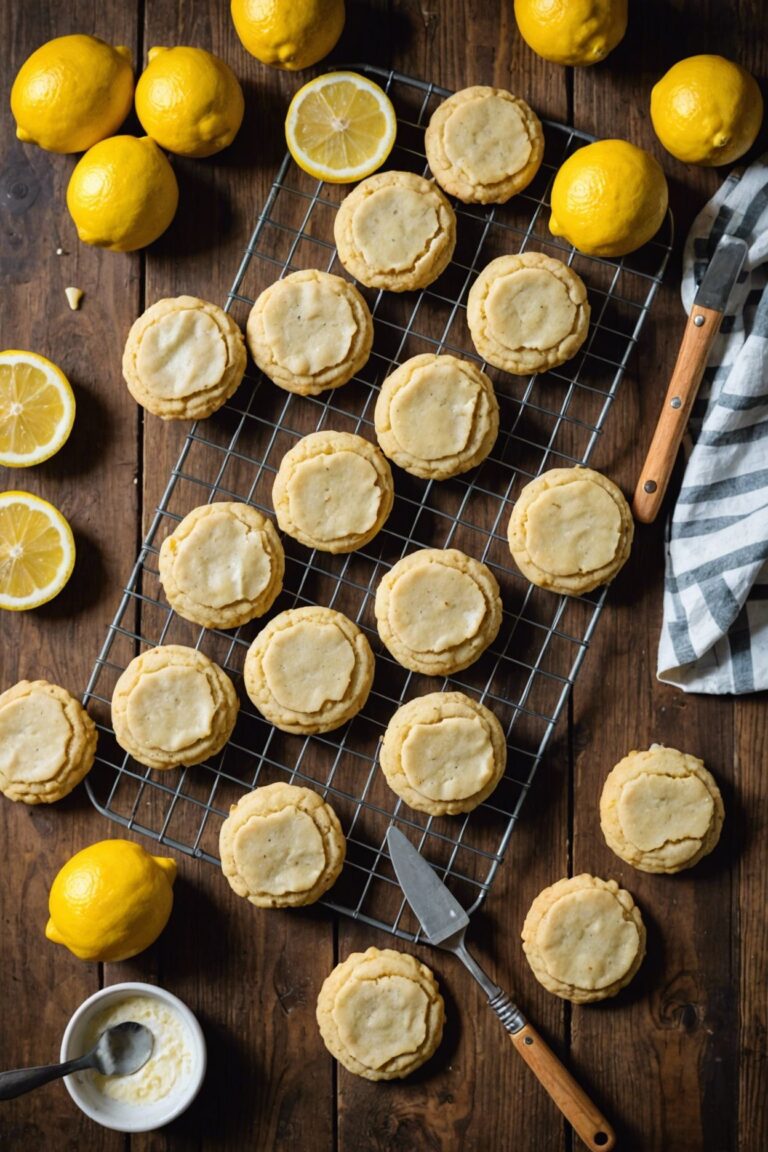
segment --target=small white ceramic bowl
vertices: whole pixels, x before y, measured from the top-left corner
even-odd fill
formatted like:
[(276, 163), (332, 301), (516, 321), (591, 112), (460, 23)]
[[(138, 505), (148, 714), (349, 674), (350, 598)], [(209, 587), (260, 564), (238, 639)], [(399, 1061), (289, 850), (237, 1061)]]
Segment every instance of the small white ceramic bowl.
[(82, 1111), (94, 1121), (107, 1128), (123, 1132), (146, 1132), (162, 1127), (184, 1112), (198, 1093), (205, 1076), (207, 1057), (204, 1035), (195, 1016), (180, 999), (160, 987), (140, 982), (127, 982), (109, 986), (97, 992), (84, 1001), (71, 1017), (62, 1039), (60, 1058), (62, 1062), (78, 1057), (86, 1051), (84, 1040), (94, 1017), (118, 1002), (133, 996), (151, 997), (177, 1014), (186, 1026), (192, 1053), (192, 1073), (186, 1081), (162, 1100), (137, 1105), (115, 1100), (98, 1091), (89, 1072), (74, 1073), (64, 1078), (64, 1083), (71, 1097)]

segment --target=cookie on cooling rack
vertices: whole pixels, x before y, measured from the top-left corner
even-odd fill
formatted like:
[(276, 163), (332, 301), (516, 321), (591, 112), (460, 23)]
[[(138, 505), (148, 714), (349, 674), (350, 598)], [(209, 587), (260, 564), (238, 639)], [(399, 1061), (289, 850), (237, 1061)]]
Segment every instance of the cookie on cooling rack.
[(508, 526), (509, 547), (516, 564), (531, 583), (562, 594), (582, 594), (612, 580), (629, 557), (634, 533), (634, 525), (630, 508), (620, 489), (607, 477), (589, 468), (574, 467), (548, 470), (524, 487), (513, 509)]
[(314, 903), (332, 886), (342, 869), (346, 851), (346, 841), (336, 814), (330, 805), (309, 788), (279, 782), (256, 789), (245, 795), (233, 806), (220, 831), (220, 853), (223, 872), (233, 890), (258, 907), (297, 907)]
[(94, 762), (97, 739), (96, 727), (84, 708), (66, 689), (43, 680), (22, 680), (0, 695), (0, 792), (10, 799), (30, 804), (51, 803), (63, 798), (85, 777)]
[(503, 730), (497, 718), (488, 708), (461, 692), (437, 692), (415, 698), (399, 708), (388, 723), (380, 750), (380, 763), (389, 786), (412, 808), (435, 815), (453, 815), (471, 811), (491, 794), (503, 776), (506, 763), (506, 742)]
[(438, 355), (426, 353), (406, 360), (383, 383), (375, 407), (375, 431), (382, 451), (393, 461), (411, 474), (427, 479), (443, 480), (465, 472), (482, 462), (489, 454), (497, 438), (499, 423), (499, 407), (492, 381), (475, 363), (445, 354)]
[(368, 1080), (379, 1081), (405, 1077), (421, 1066), (436, 1050), (442, 1037), (445, 1017), (444, 1004), (436, 979), (429, 968), (407, 953), (371, 947), (362, 953), (353, 953), (334, 968), (321, 987), (317, 1002), (316, 1015), (322, 1038), (329, 1052), (349, 1071)]
[(192, 296), (160, 299), (145, 311), (131, 327), (124, 350), (122, 368), (125, 380), (134, 399), (147, 410), (164, 419), (200, 419), (210, 416), (236, 391), (244, 374), (247, 360), (243, 336), (235, 321), (216, 305)]
[(313, 395), (345, 384), (368, 362), (373, 340), (373, 325), (368, 305), (355, 286), (339, 276), (313, 269), (295, 272), (273, 283), (260, 294), (249, 315), (246, 327), (248, 347), (257, 366), (276, 384), (287, 391), (303, 395)]
[(547, 990), (562, 998), (579, 1004), (595, 1002), (614, 996), (634, 978), (645, 954), (646, 933), (641, 914), (631, 895), (612, 880), (606, 881), (586, 873), (559, 881), (542, 891), (533, 902), (526, 917), (522, 933), (523, 948), (534, 975)]
[(374, 657), (367, 639), (358, 626), (342, 613), (326, 607), (307, 606), (285, 611), (273, 618), (251, 644), (245, 659), (244, 678), (247, 695), (265, 718), (281, 730), (297, 734), (317, 734), (335, 730), (360, 711), (368, 697), (374, 676)]
[(472, 664), (494, 640), (501, 626), (502, 608), (497, 581), (486, 565), (456, 549), (422, 549), (408, 555), (396, 563), (380, 582), (375, 596), (375, 612), (380, 638), (395, 659), (406, 668), (429, 675), (449, 675)]
[(507, 90), (485, 86), (472, 86), (457, 92), (445, 100), (431, 116), (425, 135), (426, 156), (436, 181), (448, 193), (467, 203), (504, 203), (530, 183), (540, 167), (544, 150), (544, 138), (541, 123), (527, 103)]
[(346, 270), (365, 286), (398, 292), (420, 289), (432, 283), (446, 268), (453, 254), (456, 241), (456, 218), (450, 203), (434, 183), (412, 173), (386, 170), (364, 179), (341, 203), (334, 222), (334, 233), (339, 259)]
[(112, 724), (118, 743), (139, 762), (157, 769), (194, 765), (217, 753), (226, 743), (234, 727), (240, 703), (232, 682), (223, 670), (199, 650), (179, 645), (165, 645), (156, 647), (134, 658), (116, 682), (112, 700)]
[(540, 253), (526, 252), (494, 259), (480, 273), (470, 289), (467, 306), (467, 320), (473, 342), (480, 356), (496, 367), (517, 375), (526, 375), (554, 368), (574, 356), (587, 336), (590, 312), (586, 288), (580, 277), (563, 262)]
[(718, 842), (724, 818), (724, 806), (716, 780), (697, 757), (660, 745), (652, 745), (647, 751), (632, 751), (613, 768), (606, 779), (600, 799), (601, 827), (608, 846), (622, 859), (634, 867), (645, 872), (671, 874), (693, 866), (713, 849)]
[(331, 553), (351, 552), (368, 543), (381, 529), (393, 507), (394, 487), (389, 464), (379, 449), (364, 438), (350, 433), (327, 430), (306, 435), (282, 458), (274, 483), (272, 495), (278, 526), (287, 534), (308, 547)]
[(162, 543), (159, 556), (160, 580), (169, 603), (181, 617), (208, 628), (235, 628), (267, 612), (281, 591), (285, 564), (283, 547), (271, 521), (250, 505), (236, 502), (219, 502), (198, 507), (188, 514)]

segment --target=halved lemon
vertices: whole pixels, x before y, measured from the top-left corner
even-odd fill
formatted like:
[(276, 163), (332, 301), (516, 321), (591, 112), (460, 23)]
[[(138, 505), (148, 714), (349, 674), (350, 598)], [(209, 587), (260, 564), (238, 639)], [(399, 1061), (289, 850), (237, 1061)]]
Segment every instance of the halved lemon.
[(61, 448), (69, 436), (75, 416), (75, 399), (67, 378), (56, 365), (39, 354), (25, 351), (9, 350), (0, 353), (0, 466), (25, 467), (45, 461)]
[(358, 74), (350, 72), (333, 72), (318, 77), (304, 85), (294, 96), (289, 106), (285, 124), (287, 146), (294, 160), (305, 171), (318, 179), (333, 183), (347, 183), (357, 181), (373, 173), (384, 163), (394, 144), (397, 128), (394, 107), (385, 92), (374, 82)]
[(75, 558), (75, 545), (71, 528), (62, 514), (48, 502), (30, 493), (19, 491), (0, 492), (0, 609), (25, 610), (37, 607), (52, 599), (63, 589), (73, 570)]

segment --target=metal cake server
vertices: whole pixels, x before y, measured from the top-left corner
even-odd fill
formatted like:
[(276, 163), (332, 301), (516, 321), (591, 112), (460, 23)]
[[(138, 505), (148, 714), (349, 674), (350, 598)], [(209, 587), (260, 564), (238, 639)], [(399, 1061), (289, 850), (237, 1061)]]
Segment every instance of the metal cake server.
[(710, 350), (720, 328), (731, 291), (741, 272), (747, 253), (747, 246), (744, 240), (727, 233), (720, 239), (699, 287), (686, 326), (663, 406), (633, 498), (632, 509), (635, 518), (643, 523), (652, 523), (659, 512), (671, 475), (674, 464), (707, 362)]
[(492, 1008), (509, 1034), (514, 1046), (583, 1141), (594, 1152), (607, 1152), (615, 1147), (615, 1133), (606, 1119), (505, 992), (488, 977), (468, 951), (464, 939), (469, 920), (468, 914), (408, 839), (396, 827), (390, 827), (387, 834), (387, 845), (397, 878), (406, 897), (430, 943), (452, 952), (461, 960), (483, 989)]

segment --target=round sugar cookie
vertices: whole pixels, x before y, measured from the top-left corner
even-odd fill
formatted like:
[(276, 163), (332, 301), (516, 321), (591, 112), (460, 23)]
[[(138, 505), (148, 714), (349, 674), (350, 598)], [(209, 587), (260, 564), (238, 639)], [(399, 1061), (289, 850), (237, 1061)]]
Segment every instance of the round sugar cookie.
[(64, 798), (84, 777), (93, 765), (97, 741), (96, 725), (82, 706), (66, 689), (43, 680), (22, 680), (0, 695), (0, 791), (9, 799), (29, 804), (52, 803)]
[(488, 708), (461, 692), (436, 692), (415, 698), (399, 708), (388, 723), (380, 750), (380, 763), (389, 786), (412, 808), (435, 815), (452, 815), (471, 811), (491, 794), (503, 776), (506, 763), (506, 743), (503, 730), (497, 718)]
[(160, 299), (142, 314), (131, 327), (124, 350), (122, 368), (125, 380), (134, 399), (147, 410), (164, 419), (201, 419), (209, 416), (224, 404), (242, 382), (247, 360), (243, 336), (238, 326), (228, 313), (212, 303), (190, 296)]
[(437, 183), (448, 193), (467, 203), (504, 203), (530, 183), (540, 167), (544, 150), (544, 138), (541, 123), (527, 103), (507, 90), (486, 86), (472, 86), (456, 92), (442, 103), (431, 116), (425, 135), (426, 156)]
[(587, 592), (613, 579), (628, 559), (634, 534), (634, 524), (629, 506), (619, 488), (607, 477), (589, 468), (574, 467), (548, 470), (525, 486), (515, 503), (508, 526), (509, 547), (516, 564), (526, 578), (532, 583), (559, 593), (577, 595)]
[(527, 375), (556, 367), (575, 355), (587, 336), (590, 312), (586, 288), (580, 277), (563, 262), (540, 253), (525, 252), (493, 259), (480, 273), (470, 289), (467, 305), (467, 321), (475, 348), (488, 363), (516, 375)]
[(499, 424), (499, 407), (492, 381), (476, 364), (447, 354), (436, 355), (427, 353), (416, 356), (404, 362), (383, 383), (376, 403), (374, 416), (377, 439), (386, 456), (411, 474), (427, 479), (446, 479), (467, 471), (483, 461), (489, 454), (496, 440)]
[(234, 892), (260, 907), (297, 907), (314, 903), (332, 886), (342, 869), (346, 851), (346, 842), (338, 818), (330, 805), (308, 788), (280, 782), (258, 788), (243, 796), (232, 808), (220, 831), (220, 851), (222, 870)]
[(358, 626), (341, 613), (327, 607), (308, 606), (285, 611), (273, 618), (254, 640), (247, 653), (244, 668), (245, 687), (249, 697), (265, 718), (281, 730), (297, 734), (318, 734), (338, 728), (358, 712), (366, 702), (374, 676), (374, 657), (367, 639)]
[(345, 384), (368, 362), (373, 340), (373, 324), (368, 306), (355, 285), (340, 277), (316, 269), (295, 272), (272, 284), (261, 293), (249, 314), (246, 327), (248, 347), (257, 366), (276, 384), (287, 391), (310, 396)]
[(117, 681), (112, 698), (112, 724), (118, 744), (139, 762), (157, 769), (194, 765), (216, 754), (226, 743), (234, 727), (239, 707), (238, 697), (231, 680), (222, 669), (199, 650), (179, 645), (166, 645), (156, 647), (134, 658)]
[(389, 464), (379, 449), (364, 438), (350, 433), (327, 430), (310, 434), (302, 438), (282, 459), (273, 486), (273, 503), (278, 524), (282, 531), (308, 547), (331, 553), (354, 551), (369, 542), (380, 530), (392, 510), (394, 487)]
[(208, 628), (235, 628), (267, 612), (281, 591), (285, 565), (283, 547), (271, 521), (250, 505), (234, 502), (219, 502), (198, 507), (188, 514), (162, 543), (159, 556), (160, 580), (169, 603), (181, 617)]
[(472, 664), (494, 640), (501, 625), (502, 607), (497, 580), (486, 565), (456, 549), (422, 549), (404, 557), (382, 578), (377, 589), (374, 607), (380, 638), (395, 659), (406, 668), (429, 675), (449, 675)]
[(334, 233), (339, 259), (346, 270), (365, 286), (396, 292), (416, 290), (431, 284), (446, 268), (453, 254), (456, 241), (456, 218), (450, 203), (434, 183), (410, 172), (387, 171), (377, 173), (363, 180), (341, 203), (334, 222)]
[(717, 783), (699, 758), (673, 749), (653, 744), (647, 751), (630, 751), (611, 771), (606, 779), (600, 799), (601, 827), (608, 846), (622, 859), (637, 869), (647, 872), (672, 874), (693, 866), (714, 848), (719, 839), (724, 818), (724, 806)]
[(634, 977), (645, 954), (646, 934), (641, 915), (630, 894), (619, 887), (615, 881), (606, 881), (585, 873), (571, 878), (562, 879), (541, 892), (533, 902), (526, 917), (522, 932), (523, 948), (534, 975), (547, 990), (574, 1003), (591, 1003), (614, 996)]
[(318, 1026), (327, 1049), (347, 1070), (368, 1080), (379, 1081), (405, 1077), (422, 1065), (436, 1050), (442, 1037), (445, 1016), (443, 999), (432, 971), (409, 954), (371, 947), (362, 953), (353, 953), (334, 968), (321, 987), (316, 1010)]

